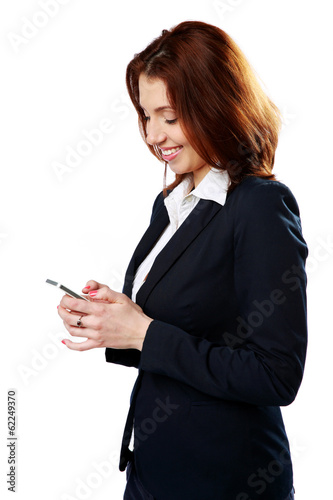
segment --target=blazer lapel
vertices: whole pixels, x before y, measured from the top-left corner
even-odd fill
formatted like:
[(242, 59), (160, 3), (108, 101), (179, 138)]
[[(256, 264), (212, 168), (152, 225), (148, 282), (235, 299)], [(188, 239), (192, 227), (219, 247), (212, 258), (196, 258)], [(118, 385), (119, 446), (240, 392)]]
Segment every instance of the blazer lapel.
[[(136, 296), (136, 302), (143, 308), (148, 298), (154, 287), (167, 271), (205, 227), (222, 207), (217, 203), (210, 200), (201, 199), (198, 203), (161, 251), (156, 258), (145, 282), (139, 289)], [(141, 263), (169, 221), (167, 211), (164, 205), (162, 212), (155, 219), (142, 238), (132, 259), (130, 273), (128, 277), (127, 289), (131, 294), (133, 280), (137, 266)]]
[(140, 264), (148, 254), (163, 231), (170, 221), (166, 207), (163, 205), (161, 209), (147, 229), (136, 248), (127, 269), (122, 292), (126, 294), (131, 299), (133, 282), (136, 271)]

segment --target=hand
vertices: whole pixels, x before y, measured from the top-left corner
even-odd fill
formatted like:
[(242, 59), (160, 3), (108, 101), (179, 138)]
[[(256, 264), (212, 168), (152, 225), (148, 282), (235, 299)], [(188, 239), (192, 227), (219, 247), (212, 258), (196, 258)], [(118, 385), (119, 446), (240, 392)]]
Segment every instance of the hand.
[[(91, 280), (81, 291), (86, 294), (89, 289), (90, 302), (64, 295), (58, 307), (58, 314), (63, 319), (64, 325), (72, 336), (88, 338), (84, 342), (76, 343), (67, 339), (63, 341), (69, 349), (82, 351), (98, 347), (109, 347), (119, 349), (133, 348), (141, 350), (148, 326), (154, 320), (143, 313), (142, 308), (136, 304), (124, 294), (113, 291), (107, 286)], [(82, 327), (77, 327), (77, 321), (81, 317)]]

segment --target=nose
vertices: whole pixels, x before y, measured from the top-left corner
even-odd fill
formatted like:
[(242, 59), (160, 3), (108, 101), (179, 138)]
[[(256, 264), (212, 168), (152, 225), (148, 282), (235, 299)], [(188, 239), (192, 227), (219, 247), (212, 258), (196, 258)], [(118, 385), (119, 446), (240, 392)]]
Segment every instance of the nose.
[(151, 145), (155, 145), (163, 143), (166, 139), (167, 138), (167, 134), (165, 133), (163, 125), (157, 120), (153, 120), (151, 117), (150, 120), (146, 122), (146, 131), (147, 135), (146, 139), (147, 143)]

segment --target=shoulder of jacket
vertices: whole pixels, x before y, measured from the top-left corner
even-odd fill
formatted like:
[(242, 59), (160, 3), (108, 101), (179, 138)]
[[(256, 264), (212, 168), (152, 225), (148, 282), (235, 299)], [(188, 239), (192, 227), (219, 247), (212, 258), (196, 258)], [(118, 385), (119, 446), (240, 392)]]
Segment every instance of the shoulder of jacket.
[(244, 179), (237, 187), (234, 191), (234, 199), (241, 207), (244, 203), (247, 206), (273, 204), (278, 201), (285, 200), (297, 204), (294, 196), (289, 187), (280, 181), (269, 180), (253, 176), (249, 176)]
[(290, 212), (299, 217), (300, 214), (298, 204), (291, 190), (283, 182), (264, 179), (259, 177), (249, 176), (244, 179), (234, 190), (230, 199), (230, 209), (235, 210), (235, 214), (243, 215), (248, 213), (248, 216), (268, 211)]

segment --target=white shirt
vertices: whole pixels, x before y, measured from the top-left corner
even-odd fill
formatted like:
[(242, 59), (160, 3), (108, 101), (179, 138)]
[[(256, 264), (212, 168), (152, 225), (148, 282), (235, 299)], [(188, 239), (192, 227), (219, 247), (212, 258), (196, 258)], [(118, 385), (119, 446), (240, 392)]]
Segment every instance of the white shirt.
[(216, 202), (223, 206), (225, 203), (230, 180), (228, 173), (212, 167), (201, 181), (198, 186), (194, 189), (193, 173), (188, 173), (179, 185), (171, 191), (171, 192), (164, 200), (170, 221), (152, 249), (137, 269), (133, 284), (132, 295), (132, 301), (135, 302), (137, 292), (144, 282), (153, 264), (156, 257), (197, 204), (202, 199), (211, 200)]

